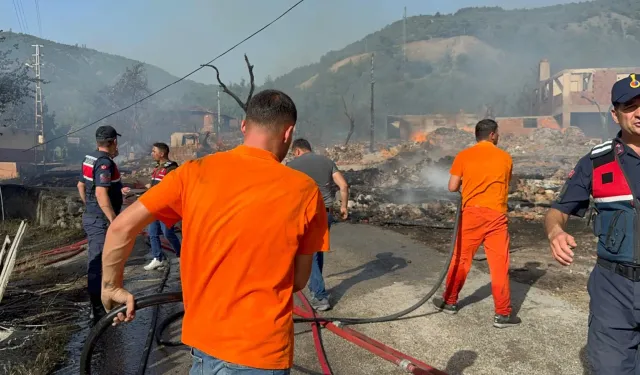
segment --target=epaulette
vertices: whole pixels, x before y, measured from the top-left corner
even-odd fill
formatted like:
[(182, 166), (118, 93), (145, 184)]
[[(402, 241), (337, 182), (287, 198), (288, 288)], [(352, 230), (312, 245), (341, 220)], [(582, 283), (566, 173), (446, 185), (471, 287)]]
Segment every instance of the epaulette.
[(591, 150), (590, 155), (591, 159), (593, 159), (599, 157), (608, 153), (612, 151), (613, 145), (613, 140), (609, 140), (593, 147)]

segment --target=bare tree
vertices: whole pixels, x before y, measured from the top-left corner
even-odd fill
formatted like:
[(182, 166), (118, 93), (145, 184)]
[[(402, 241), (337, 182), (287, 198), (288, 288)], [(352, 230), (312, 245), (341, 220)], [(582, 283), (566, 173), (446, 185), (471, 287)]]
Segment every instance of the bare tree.
[(253, 70), (254, 66), (250, 62), (246, 54), (244, 56), (247, 67), (249, 72), (250, 80), (250, 90), (247, 98), (244, 103), (236, 94), (229, 90), (227, 86), (221, 81), (219, 69), (216, 66), (208, 64), (200, 65), (205, 66), (212, 68), (216, 71), (216, 77), (219, 84), (223, 91), (234, 99), (243, 110), (246, 114), (248, 104), (251, 99), (255, 89), (255, 80)]
[[(342, 100), (344, 107), (344, 113), (347, 118), (349, 121), (349, 129), (346, 140), (345, 141), (345, 146), (348, 144), (354, 132), (355, 128), (355, 118), (353, 113), (348, 110), (346, 102), (344, 96), (342, 96)], [(353, 110), (353, 104), (355, 97), (355, 93), (352, 97), (351, 104), (352, 112)]]
[[(15, 106), (19, 106), (24, 103), (24, 99), (31, 96), (30, 84), (36, 80), (28, 76), (28, 69), (26, 65), (19, 62), (18, 59), (11, 59), (12, 48), (0, 51), (0, 114), (4, 113), (9, 107)], [(6, 38), (0, 35), (0, 43), (4, 42)], [(18, 49), (18, 44), (14, 44), (13, 48)]]

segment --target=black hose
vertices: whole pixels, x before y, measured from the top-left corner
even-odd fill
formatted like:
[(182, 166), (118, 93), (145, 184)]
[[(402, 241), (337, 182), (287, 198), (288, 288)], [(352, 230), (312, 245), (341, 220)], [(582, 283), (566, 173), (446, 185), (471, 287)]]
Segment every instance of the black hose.
[[(390, 315), (374, 318), (317, 317), (315, 318), (294, 318), (294, 323), (313, 322), (319, 323), (328, 322), (339, 322), (351, 325), (393, 321), (414, 311), (426, 303), (437, 291), (446, 277), (455, 251), (456, 243), (459, 233), (459, 226), (462, 212), (461, 201), (459, 199), (457, 207), (450, 249), (448, 256), (436, 282), (430, 291), (418, 302), (406, 309)], [(99, 321), (92, 329), (87, 339), (81, 355), (80, 367), (81, 375), (90, 375), (91, 360), (90, 360), (93, 350), (98, 339), (111, 324), (114, 318), (117, 314), (126, 312), (126, 305), (113, 310)], [(135, 305), (136, 311), (147, 307), (170, 303), (182, 302), (182, 292), (175, 292), (173, 293), (164, 293), (142, 297), (136, 300)], [(161, 340), (161, 335), (164, 329), (171, 323), (177, 320), (184, 315), (183, 311), (174, 314), (162, 322), (156, 331), (156, 340), (159, 344), (163, 344), (169, 346), (178, 346), (184, 344), (171, 342), (165, 342)]]
[(399, 312), (385, 316), (374, 318), (355, 318), (333, 317), (301, 318), (294, 318), (294, 323), (309, 322), (334, 322), (338, 321), (342, 323), (351, 325), (362, 324), (386, 322), (395, 320), (414, 311), (423, 305), (437, 292), (447, 275), (456, 247), (456, 242), (459, 232), (459, 225), (462, 212), (461, 203), (459, 199), (457, 206), (452, 238), (450, 246), (450, 251), (443, 267), (440, 272), (438, 279), (429, 292), (419, 301), (413, 305)]
[[(88, 336), (81, 354), (80, 365), (80, 374), (85, 375), (91, 374), (91, 357), (95, 346), (99, 338), (111, 325), (115, 317), (120, 313), (126, 313), (126, 306), (123, 305), (111, 311), (106, 315), (93, 327)], [(138, 311), (145, 308), (169, 303), (182, 302), (182, 292), (174, 292), (172, 293), (163, 293), (146, 296), (136, 299), (135, 304), (135, 310)]]

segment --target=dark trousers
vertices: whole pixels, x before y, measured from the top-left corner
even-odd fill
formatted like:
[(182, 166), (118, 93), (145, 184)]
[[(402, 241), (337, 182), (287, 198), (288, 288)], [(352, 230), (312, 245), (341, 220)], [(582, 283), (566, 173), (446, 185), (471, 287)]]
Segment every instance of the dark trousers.
[[(322, 274), (324, 259), (324, 252), (314, 252), (311, 274), (309, 280), (309, 290), (313, 296), (315, 298), (319, 300), (328, 298), (328, 294), (325, 288), (325, 283)], [(331, 213), (327, 212), (329, 230), (333, 222), (333, 217)]]
[(591, 273), (588, 283), (588, 291), (590, 295), (590, 307), (587, 350), (590, 361), (596, 375), (625, 375), (640, 374), (640, 368), (638, 358), (638, 347), (640, 343), (640, 282), (633, 282), (597, 264)]
[(88, 264), (87, 268), (88, 282), (88, 292), (93, 304), (95, 299), (98, 302), (100, 302), (102, 275), (102, 253), (105, 241), (106, 234), (108, 226), (108, 220), (104, 216), (84, 214), (82, 220), (83, 228), (87, 235), (88, 245)]

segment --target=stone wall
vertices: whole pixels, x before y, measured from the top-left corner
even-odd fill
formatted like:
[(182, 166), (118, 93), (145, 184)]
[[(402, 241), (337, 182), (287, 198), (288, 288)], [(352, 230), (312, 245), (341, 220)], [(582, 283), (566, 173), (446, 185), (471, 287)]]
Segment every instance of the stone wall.
[(34, 187), (28, 187), (21, 185), (7, 185), (0, 185), (0, 190), (2, 193), (2, 206), (4, 209), (4, 218), (7, 219), (27, 220), (41, 226), (55, 226), (65, 228), (70, 227), (81, 228), (81, 218), (84, 208), (76, 189), (50, 189)]

